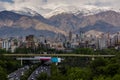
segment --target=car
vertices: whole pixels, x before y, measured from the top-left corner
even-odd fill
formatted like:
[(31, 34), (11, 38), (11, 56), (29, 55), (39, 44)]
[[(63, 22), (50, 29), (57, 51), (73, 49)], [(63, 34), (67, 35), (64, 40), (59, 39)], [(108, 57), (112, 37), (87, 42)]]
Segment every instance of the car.
[(38, 71), (36, 71), (35, 74), (38, 74)]
[(34, 80), (34, 78), (31, 78), (31, 80)]
[(22, 70), (21, 75), (24, 75), (24, 72)]
[(18, 76), (17, 78), (16, 76), (15, 80), (19, 80)]

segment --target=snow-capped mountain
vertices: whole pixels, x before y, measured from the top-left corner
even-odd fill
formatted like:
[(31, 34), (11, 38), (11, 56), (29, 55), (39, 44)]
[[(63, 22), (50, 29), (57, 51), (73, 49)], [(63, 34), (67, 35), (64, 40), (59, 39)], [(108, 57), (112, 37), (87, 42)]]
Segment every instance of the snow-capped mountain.
[[(80, 1), (80, 0), (56, 0), (58, 1), (54, 0), (35, 0), (37, 1), (32, 0), (26, 1), (28, 0), (13, 0), (13, 3), (7, 3), (3, 5), (3, 9), (1, 10), (4, 10), (13, 11), (13, 10), (18, 12), (22, 14), (31, 15), (33, 16), (37, 14), (36, 13), (41, 15), (45, 17), (46, 18), (50, 18), (52, 16), (63, 13), (72, 13), (76, 14), (83, 13), (83, 15), (89, 15), (98, 13), (102, 11), (111, 10), (113, 8), (115, 8), (114, 11), (116, 8), (112, 6), (105, 5), (102, 3), (101, 2), (102, 1), (97, 1), (100, 3), (97, 3), (97, 5), (95, 0), (94, 1), (88, 0), (89, 1), (84, 0)], [(103, 0), (102, 2), (104, 2)]]
[[(10, 32), (14, 30), (20, 28), (22, 33), (22, 31), (31, 33), (33, 30), (33, 33), (36, 33), (36, 31), (43, 31), (45, 34), (45, 31), (48, 31), (56, 34), (59, 33), (66, 35), (70, 32), (68, 31), (72, 31), (74, 34), (79, 33), (79, 31), (89, 32), (91, 30), (96, 30), (89, 33), (98, 33), (94, 31), (105, 32), (105, 33), (107, 32), (114, 33), (120, 31), (120, 13), (118, 12), (113, 11), (108, 8), (101, 8), (93, 6), (70, 6), (64, 5), (61, 7), (62, 6), (57, 6), (53, 8), (46, 7), (44, 6), (40, 8), (40, 6), (37, 10), (26, 8), (22, 8), (18, 10), (10, 11), (6, 11), (0, 12), (0, 26), (1, 32), (4, 31)], [(11, 31), (7, 31), (10, 30), (12, 30)], [(17, 32), (19, 32), (18, 30)], [(45, 16), (42, 16), (43, 15)], [(44, 18), (45, 17), (47, 18)], [(24, 31), (25, 30), (27, 31)]]
[(103, 7), (89, 6), (60, 6), (58, 7), (57, 7), (49, 12), (50, 13), (43, 14), (44, 17), (49, 18), (52, 16), (57, 15), (63, 13), (69, 13), (67, 14), (71, 13), (76, 15), (79, 14), (83, 14), (84, 16), (96, 14), (100, 12), (107, 11), (111, 9), (107, 7)]
[(13, 12), (23, 15), (34, 16), (38, 16), (40, 14), (35, 11), (29, 8), (23, 8), (20, 10), (12, 10)]
[(112, 8), (106, 7), (100, 7), (94, 6), (90, 5), (92, 6), (88, 5), (78, 5), (80, 6), (72, 5), (64, 5), (50, 4), (51, 5), (47, 4), (42, 6), (41, 6), (37, 8), (33, 9), (27, 7), (21, 8), (17, 10), (12, 9), (14, 10), (13, 11), (17, 12), (17, 13), (31, 16), (35, 16), (39, 14), (45, 17), (45, 18), (49, 18), (55, 15), (57, 15), (63, 13), (71, 13), (76, 15), (81, 13), (82, 14), (86, 16), (87, 15), (97, 14), (98, 13), (104, 11), (110, 10)]

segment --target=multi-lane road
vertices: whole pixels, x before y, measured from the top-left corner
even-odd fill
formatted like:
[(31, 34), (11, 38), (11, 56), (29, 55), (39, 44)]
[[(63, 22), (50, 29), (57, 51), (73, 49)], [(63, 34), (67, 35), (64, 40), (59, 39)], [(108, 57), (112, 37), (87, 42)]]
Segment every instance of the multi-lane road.
[(48, 74), (49, 76), (50, 74), (50, 66), (42, 66), (42, 65), (36, 69), (30, 76), (28, 79), (29, 80), (36, 80), (36, 77), (40, 75), (40, 73), (42, 73), (43, 72)]
[(8, 80), (20, 80), (20, 77), (25, 74), (23, 73), (29, 69), (29, 66), (25, 66), (21, 68), (20, 68), (14, 72), (8, 75)]
[[(46, 74), (50, 76), (50, 66), (44, 66), (42, 65), (40, 66), (36, 69), (35, 69), (31, 75), (29, 76), (28, 80), (36, 80), (36, 77), (40, 75), (40, 73), (45, 72), (43, 73), (48, 73)], [(24, 76), (25, 71), (29, 70), (29, 66), (24, 66), (26, 67), (20, 68), (12, 73), (8, 75), (8, 80), (20, 80), (20, 78), (23, 74)]]

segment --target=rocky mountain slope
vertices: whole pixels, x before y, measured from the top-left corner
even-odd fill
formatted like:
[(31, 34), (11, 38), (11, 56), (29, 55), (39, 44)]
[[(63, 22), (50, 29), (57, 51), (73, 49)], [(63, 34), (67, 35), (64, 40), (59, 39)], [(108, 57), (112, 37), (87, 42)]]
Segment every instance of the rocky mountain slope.
[[(52, 33), (56, 34), (59, 33), (65, 35), (66, 35), (66, 32), (63, 31), (55, 27), (48, 24), (47, 25), (47, 20), (40, 15), (34, 16), (28, 16), (19, 14), (9, 11), (4, 11), (0, 12), (0, 27), (1, 33), (4, 33), (4, 35), (8, 35), (9, 33), (9, 35), (14, 33), (14, 35), (19, 35), (20, 33), (18, 32), (24, 32), (21, 34), (25, 34), (27, 35), (31, 34), (35, 34), (35, 30), (37, 34), (38, 33), (42, 31), (45, 35), (46, 33), (49, 34), (47, 33), (48, 31), (50, 35)], [(0, 34), (1, 36), (3, 35), (1, 34)], [(41, 35), (40, 33), (39, 35)]]
[[(76, 15), (72, 14), (61, 14), (53, 16), (50, 18), (49, 19), (52, 23), (56, 23), (54, 24), (57, 28), (58, 27), (63, 30), (67, 31), (71, 31), (70, 30), (75, 32), (81, 29), (85, 31), (86, 31), (87, 28), (87, 31), (93, 29), (91, 30), (96, 30), (96, 29), (103, 32), (109, 31), (107, 32), (111, 31), (109, 32), (115, 32), (119, 30), (120, 30), (120, 14), (119, 12), (111, 11), (111, 10), (109, 11), (101, 12), (97, 14), (84, 16), (81, 14)], [(97, 29), (98, 28), (100, 29)]]
[(36, 35), (40, 35), (43, 34), (48, 36), (52, 36), (59, 33), (65, 35), (67, 35), (71, 30), (74, 33), (79, 33), (81, 31), (87, 32), (91, 30), (97, 31), (100, 32), (107, 32), (114, 33), (120, 31), (120, 13), (118, 12), (113, 11), (109, 10), (110, 11), (103, 11), (96, 14), (86, 15), (85, 15), (82, 13), (76, 13), (78, 14), (70, 13), (62, 13), (55, 15), (54, 15), (48, 19), (45, 18), (39, 14), (36, 13), (36, 15), (32, 15), (32, 16), (16, 12), (10, 11), (4, 11), (0, 12), (0, 36), (9, 35), (9, 36), (16, 35), (23, 35), (21, 36), (32, 34)]

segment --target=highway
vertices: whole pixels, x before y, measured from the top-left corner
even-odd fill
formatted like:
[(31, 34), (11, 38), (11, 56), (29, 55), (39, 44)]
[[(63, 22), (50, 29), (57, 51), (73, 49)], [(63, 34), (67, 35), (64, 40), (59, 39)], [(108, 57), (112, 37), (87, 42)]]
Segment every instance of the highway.
[(29, 66), (25, 66), (25, 67), (20, 68), (14, 72), (8, 75), (8, 80), (20, 80), (20, 77), (25, 74), (23, 73), (29, 69)]
[(78, 54), (3, 54), (4, 56), (15, 57), (30, 57), (39, 56), (43, 56), (56, 57), (115, 57), (117, 55), (92, 55)]
[(41, 66), (39, 67), (29, 76), (28, 80), (36, 80), (36, 77), (40, 75), (40, 73), (44, 72), (48, 74), (49, 76), (50, 74), (50, 66)]

